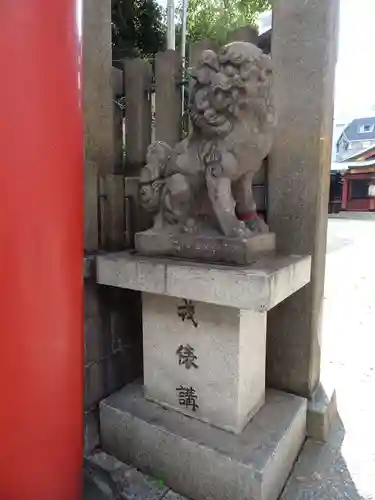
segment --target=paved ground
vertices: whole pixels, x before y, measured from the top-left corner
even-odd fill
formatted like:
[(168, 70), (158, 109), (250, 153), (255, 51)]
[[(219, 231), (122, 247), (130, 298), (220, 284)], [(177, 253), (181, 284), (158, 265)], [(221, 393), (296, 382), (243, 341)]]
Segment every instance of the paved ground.
[(361, 215), (348, 220), (347, 215), (339, 218), (330, 218), (329, 223), (323, 331), (324, 364), (329, 366), (335, 377), (340, 418), (336, 425), (329, 442), (323, 446), (308, 440), (281, 500), (308, 500), (312, 499), (327, 500), (371, 500), (375, 499), (375, 301), (375, 216), (369, 216), (367, 221)]
[[(335, 375), (340, 418), (336, 423), (329, 442), (323, 445), (308, 440), (305, 445), (291, 477), (282, 495), (282, 500), (375, 500), (375, 269), (375, 216), (350, 216), (330, 218), (329, 223), (323, 331), (324, 347), (324, 363)], [(117, 474), (121, 477), (127, 493), (117, 498), (140, 500), (180, 499), (165, 488), (163, 484), (156, 484), (138, 473), (122, 468), (120, 463)], [(111, 489), (104, 474), (102, 478), (103, 488), (107, 488), (107, 494), (87, 494), (84, 500), (98, 500), (116, 498), (116, 494), (111, 496)]]

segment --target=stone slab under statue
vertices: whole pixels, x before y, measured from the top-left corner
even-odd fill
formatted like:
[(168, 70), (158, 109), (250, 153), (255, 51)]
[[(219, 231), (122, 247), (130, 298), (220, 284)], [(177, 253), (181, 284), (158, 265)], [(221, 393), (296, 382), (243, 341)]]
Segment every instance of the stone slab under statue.
[(275, 248), (275, 238), (262, 218), (258, 215), (252, 189), (253, 178), (270, 152), (276, 122), (271, 93), (271, 59), (256, 46), (245, 42), (234, 42), (224, 47), (218, 54), (210, 50), (205, 50), (192, 74), (194, 82), (190, 96), (189, 108), (192, 130), (189, 136), (174, 147), (162, 142), (155, 142), (149, 146), (146, 166), (141, 170), (140, 183), (140, 202), (143, 208), (154, 215), (154, 224), (151, 230), (136, 234), (135, 249), (143, 255), (161, 255), (242, 265), (258, 260), (260, 254), (273, 252)]
[(224, 263), (236, 265), (246, 265), (258, 259), (262, 255), (274, 253), (275, 247), (275, 237), (274, 233), (267, 233), (261, 234), (247, 238), (229, 238), (213, 233), (212, 235), (208, 233), (195, 235), (187, 233), (182, 233), (157, 231), (152, 229), (136, 234), (135, 245), (138, 252), (147, 256), (158, 256), (163, 255), (173, 257), (216, 263)]

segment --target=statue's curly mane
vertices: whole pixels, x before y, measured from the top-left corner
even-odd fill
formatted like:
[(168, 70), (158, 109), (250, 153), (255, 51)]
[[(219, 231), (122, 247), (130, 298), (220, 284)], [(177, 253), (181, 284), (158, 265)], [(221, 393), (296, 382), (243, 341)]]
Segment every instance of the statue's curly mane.
[(246, 114), (251, 113), (253, 118), (261, 124), (265, 121), (272, 121), (274, 117), (270, 91), (271, 81), (271, 59), (256, 46), (245, 42), (234, 42), (227, 45), (217, 54), (210, 50), (204, 51), (192, 75), (195, 80), (191, 95), (190, 106), (190, 115), (194, 127), (209, 136), (226, 135), (231, 131), (237, 120), (247, 120)]

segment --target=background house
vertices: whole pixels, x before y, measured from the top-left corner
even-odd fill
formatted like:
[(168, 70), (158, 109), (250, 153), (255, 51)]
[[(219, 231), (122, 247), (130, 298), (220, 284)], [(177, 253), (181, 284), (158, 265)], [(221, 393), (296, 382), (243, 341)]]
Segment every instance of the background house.
[(357, 152), (352, 151), (352, 155), (336, 165), (342, 165), (341, 173), (342, 177), (342, 196), (341, 209), (349, 211), (375, 211), (375, 141), (373, 141), (373, 145), (363, 151)]
[(353, 120), (344, 130), (337, 141), (336, 150), (336, 161), (341, 162), (357, 153), (368, 149), (375, 145), (375, 116), (371, 117), (359, 118)]

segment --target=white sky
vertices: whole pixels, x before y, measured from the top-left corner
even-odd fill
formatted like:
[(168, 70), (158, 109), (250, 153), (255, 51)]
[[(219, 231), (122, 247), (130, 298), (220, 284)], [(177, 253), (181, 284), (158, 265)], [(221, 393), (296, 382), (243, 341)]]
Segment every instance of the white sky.
[[(349, 122), (356, 116), (363, 115), (375, 114), (375, 44), (374, 40), (375, 30), (375, 0), (341, 0), (339, 46), (339, 55), (336, 76), (335, 113), (335, 123)], [(260, 24), (260, 31), (267, 29), (270, 24), (270, 16), (266, 14)], [(164, 7), (167, 0), (158, 0)]]
[(336, 93), (335, 112), (336, 122), (344, 122), (349, 121), (357, 115), (364, 115), (369, 114), (370, 110), (374, 113), (375, 95), (375, 75), (374, 32), (375, 10), (375, 0), (341, 0), (339, 51), (339, 57), (336, 74)]

